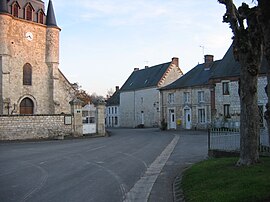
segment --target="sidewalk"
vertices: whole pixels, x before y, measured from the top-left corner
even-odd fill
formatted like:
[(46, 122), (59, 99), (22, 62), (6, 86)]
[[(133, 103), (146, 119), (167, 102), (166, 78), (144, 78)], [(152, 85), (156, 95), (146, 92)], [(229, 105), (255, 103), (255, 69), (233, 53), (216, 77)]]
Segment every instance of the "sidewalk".
[(200, 161), (205, 159), (207, 156), (207, 131), (186, 131), (180, 130), (182, 131), (164, 131), (164, 134), (168, 133), (172, 133), (180, 136), (180, 139), (173, 152), (167, 162), (156, 181), (151, 191), (148, 202), (164, 202), (183, 201), (179, 194), (179, 190), (174, 190), (174, 183), (180, 183), (181, 175), (184, 170), (193, 164)]

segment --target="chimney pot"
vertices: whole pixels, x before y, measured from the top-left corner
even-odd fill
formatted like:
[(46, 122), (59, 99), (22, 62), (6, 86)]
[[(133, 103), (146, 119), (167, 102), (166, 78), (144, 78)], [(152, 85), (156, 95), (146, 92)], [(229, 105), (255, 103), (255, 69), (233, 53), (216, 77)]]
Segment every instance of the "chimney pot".
[(173, 57), (172, 60), (172, 64), (177, 65), (175, 66), (179, 67), (179, 58), (177, 57)]
[(214, 56), (212, 55), (206, 55), (204, 56), (205, 60), (205, 63), (208, 64), (213, 62), (214, 60)]
[(134, 68), (134, 71), (138, 71), (140, 69), (138, 68)]

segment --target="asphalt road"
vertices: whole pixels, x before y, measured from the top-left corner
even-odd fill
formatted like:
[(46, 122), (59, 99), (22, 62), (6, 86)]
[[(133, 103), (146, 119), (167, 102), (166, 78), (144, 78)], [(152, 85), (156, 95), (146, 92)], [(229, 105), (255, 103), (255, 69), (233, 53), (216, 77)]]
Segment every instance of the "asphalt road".
[(207, 150), (206, 145), (206, 135), (199, 133), (193, 133), (181, 131), (169, 132), (162, 132), (157, 129), (113, 129), (111, 137), (101, 138), (89, 138), (59, 141), (26, 142), (8, 143), (0, 143), (0, 201), (6, 202), (11, 201), (38, 201), (63, 202), (74, 201), (78, 202), (83, 201), (105, 202), (136, 201), (173, 201), (172, 188), (172, 184), (175, 177), (179, 172), (192, 163), (205, 158)]

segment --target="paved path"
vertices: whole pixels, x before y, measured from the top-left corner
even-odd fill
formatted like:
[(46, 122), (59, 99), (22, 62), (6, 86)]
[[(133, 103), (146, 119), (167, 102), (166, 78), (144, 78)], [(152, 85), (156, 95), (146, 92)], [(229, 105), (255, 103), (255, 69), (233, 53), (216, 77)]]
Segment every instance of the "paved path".
[[(112, 136), (108, 138), (84, 139), (57, 141), (10, 143), (0, 143), (0, 200), (5, 202), (12, 201), (79, 201), (111, 202), (127, 200), (128, 201), (135, 201), (134, 197), (144, 197), (144, 201), (148, 200), (157, 202), (160, 201), (173, 201), (172, 188), (172, 184), (175, 177), (179, 171), (191, 163), (202, 159), (206, 153), (206, 135), (200, 135), (190, 134), (179, 132), (162, 132), (155, 129), (119, 129), (112, 131)], [(144, 194), (139, 191), (139, 195), (136, 194), (138, 189), (145, 181), (149, 184), (143, 188)]]

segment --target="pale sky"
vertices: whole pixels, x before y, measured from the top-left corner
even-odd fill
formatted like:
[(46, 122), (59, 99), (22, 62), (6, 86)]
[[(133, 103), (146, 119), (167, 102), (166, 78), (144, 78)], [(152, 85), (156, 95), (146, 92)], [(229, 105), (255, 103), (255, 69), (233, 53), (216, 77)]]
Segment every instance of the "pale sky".
[[(168, 62), (174, 57), (178, 57), (181, 70), (185, 73), (203, 61), (203, 54), (213, 54), (215, 60), (221, 59), (224, 55), (232, 42), (231, 38), (232, 34), (228, 24), (222, 22), (222, 18), (225, 12), (225, 6), (218, 3), (217, 0), (75, 0), (52, 0), (58, 25), (62, 30), (60, 34), (60, 65), (59, 67), (71, 83), (77, 82), (90, 94), (95, 93), (105, 96), (109, 89), (115, 89), (115, 86), (122, 86), (133, 71), (134, 68), (142, 68)], [(235, 4), (239, 5), (245, 0), (235, 0)], [(44, 0), (46, 9), (48, 4), (48, 0)], [(246, 0), (247, 4), (251, 4), (252, 0)]]

